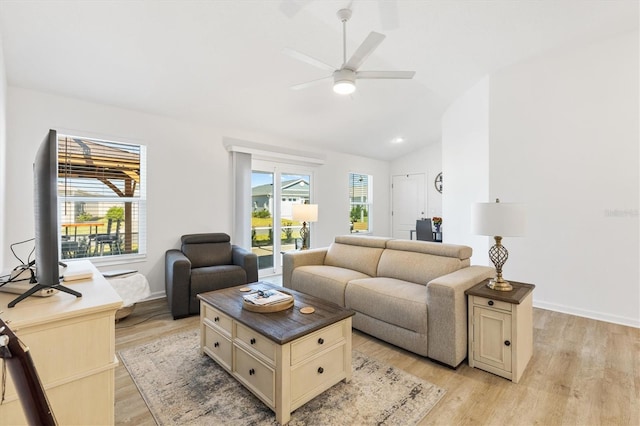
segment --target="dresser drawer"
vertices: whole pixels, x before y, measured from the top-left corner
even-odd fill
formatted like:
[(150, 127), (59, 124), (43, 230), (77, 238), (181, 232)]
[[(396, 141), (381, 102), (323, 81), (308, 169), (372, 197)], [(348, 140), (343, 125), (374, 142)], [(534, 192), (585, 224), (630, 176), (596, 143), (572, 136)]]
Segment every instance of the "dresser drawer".
[(205, 324), (204, 329), (205, 334), (204, 339), (204, 349), (207, 353), (209, 355), (217, 361), (230, 372), (232, 368), (232, 344), (230, 339), (217, 331), (217, 330)]
[(209, 322), (225, 331), (230, 335), (232, 331), (232, 324), (233, 322), (231, 318), (216, 309), (205, 303), (201, 301), (201, 310), (204, 309), (205, 322)]
[(345, 328), (342, 321), (331, 326), (313, 333), (292, 343), (291, 352), (291, 365), (294, 365), (321, 351), (325, 350), (338, 343), (344, 342), (345, 338)]
[(304, 403), (307, 399), (304, 395), (318, 395), (322, 388), (328, 388), (340, 379), (345, 377), (345, 364), (344, 354), (345, 348), (343, 344), (335, 347), (329, 351), (318, 356), (311, 358), (306, 362), (301, 364), (293, 369), (291, 375), (291, 394), (292, 406), (299, 406), (297, 400), (302, 398)]
[(275, 360), (276, 344), (259, 333), (239, 323), (235, 323), (236, 329), (236, 338), (241, 341), (254, 350), (261, 354), (273, 363)]
[(487, 307), (501, 310), (509, 312), (513, 311), (512, 310), (512, 304), (505, 302), (492, 299), (485, 298), (477, 296), (473, 296), (473, 304), (479, 306)]
[(275, 375), (274, 370), (254, 357), (243, 349), (236, 346), (234, 351), (235, 355), (235, 374), (238, 378), (243, 383), (268, 405), (273, 408), (275, 405), (274, 401), (275, 391)]

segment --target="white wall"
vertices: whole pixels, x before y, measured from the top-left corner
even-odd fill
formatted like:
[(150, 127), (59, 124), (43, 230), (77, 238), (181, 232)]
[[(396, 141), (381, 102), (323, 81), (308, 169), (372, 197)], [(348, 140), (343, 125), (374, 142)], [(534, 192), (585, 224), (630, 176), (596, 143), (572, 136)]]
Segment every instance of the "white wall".
[(326, 156), (326, 164), (318, 168), (315, 177), (315, 189), (319, 212), (319, 220), (312, 225), (312, 247), (318, 247), (327, 246), (332, 242), (335, 236), (349, 234), (350, 230), (350, 224), (349, 219), (350, 203), (348, 187), (348, 174), (352, 172), (373, 175), (373, 193), (372, 197), (373, 209), (370, 218), (370, 225), (373, 235), (382, 236), (390, 235), (388, 207), (390, 203), (389, 194), (390, 189), (388, 177), (390, 172), (388, 162), (380, 161), (357, 156), (328, 152)]
[[(425, 184), (426, 216), (429, 217), (437, 216), (442, 217), (442, 194), (435, 190), (434, 181), (438, 173), (442, 172), (442, 145), (441, 142), (431, 143), (422, 148), (407, 155), (399, 158), (391, 162), (390, 167), (390, 176), (398, 175), (423, 173), (426, 179)], [(445, 229), (443, 223), (443, 230)]]
[[(90, 137), (137, 142), (147, 146), (148, 166), (148, 252), (146, 261), (129, 265), (147, 275), (154, 295), (164, 293), (164, 254), (167, 249), (178, 247), (180, 236), (187, 233), (204, 232), (232, 232), (231, 159), (222, 142), (223, 136), (275, 145), (301, 147), (296, 141), (280, 141), (268, 136), (236, 129), (200, 126), (163, 117), (101, 105), (9, 86), (7, 101), (7, 176), (12, 184), (6, 186), (7, 202), (3, 209), (7, 221), (5, 244), (30, 238), (33, 234), (32, 165), (36, 149), (49, 128), (59, 129)], [(314, 224), (314, 246), (329, 244), (334, 236), (348, 232), (348, 171), (353, 170), (373, 175), (376, 184), (374, 213), (376, 222), (376, 233), (388, 234), (388, 163), (335, 153), (327, 156), (326, 164), (318, 168), (317, 191), (321, 222)], [(16, 266), (5, 251), (4, 268)]]
[(488, 264), (488, 239), (470, 234), (470, 209), (472, 203), (488, 201), (489, 183), (489, 78), (487, 77), (480, 81), (466, 93), (455, 101), (443, 116), (442, 124), (443, 178), (443, 224), (446, 219), (445, 231), (443, 234), (444, 242), (467, 245), (473, 247), (472, 264)]
[[(638, 32), (575, 49), (555, 51), (503, 69), (491, 76), (489, 80), (488, 146), (470, 141), (457, 146), (445, 135), (457, 132), (466, 123), (475, 129), (474, 117), (466, 111), (449, 110), (444, 120), (443, 157), (445, 174), (467, 174), (468, 162), (454, 162), (454, 148), (458, 153), (479, 150), (486, 172), (477, 176), (490, 191), (478, 187), (478, 201), (489, 201), (498, 196), (503, 201), (526, 202), (529, 227), (524, 238), (506, 238), (503, 242), (511, 253), (504, 269), (505, 279), (535, 283), (534, 302), (535, 306), (640, 327), (639, 220), (639, 106)], [(454, 191), (452, 201), (445, 197), (444, 214), (448, 217), (449, 207), (463, 208), (470, 198), (465, 196), (461, 205), (458, 193)], [(460, 100), (485, 101), (485, 95), (474, 96), (477, 86)], [(459, 222), (461, 232), (469, 224), (465, 219)]]
[[(491, 79), (491, 165), (491, 194), (509, 200), (526, 202), (528, 206), (529, 231), (526, 238), (504, 242), (514, 252), (508, 263), (509, 275), (537, 283), (535, 298), (538, 306), (640, 326), (639, 223), (638, 211), (639, 203), (639, 53), (638, 32), (570, 51), (558, 51), (500, 71)], [(616, 211), (624, 212), (619, 216), (611, 214)]]
[[(2, 39), (0, 36), (0, 206), (6, 206), (6, 195), (5, 197), (7, 183), (6, 166), (6, 93), (7, 89), (5, 68), (2, 44)], [(5, 236), (6, 221), (5, 220), (5, 209), (0, 208), (0, 271), (4, 270), (4, 255), (7, 244)]]

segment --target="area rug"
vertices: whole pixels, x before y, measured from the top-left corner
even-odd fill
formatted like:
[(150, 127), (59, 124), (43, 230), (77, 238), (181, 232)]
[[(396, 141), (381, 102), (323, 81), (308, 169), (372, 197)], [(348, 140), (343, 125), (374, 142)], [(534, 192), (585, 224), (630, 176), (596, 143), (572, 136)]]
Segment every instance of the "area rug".
[[(150, 343), (117, 352), (120, 358), (132, 377), (158, 425), (276, 425), (275, 414), (265, 405), (210, 358), (199, 353), (199, 330), (193, 330), (161, 339)], [(391, 366), (370, 358), (357, 351), (353, 351), (352, 358), (353, 371), (352, 380), (348, 383), (341, 382), (293, 412), (289, 425), (412, 425), (418, 423), (444, 395), (445, 391), (430, 383)]]

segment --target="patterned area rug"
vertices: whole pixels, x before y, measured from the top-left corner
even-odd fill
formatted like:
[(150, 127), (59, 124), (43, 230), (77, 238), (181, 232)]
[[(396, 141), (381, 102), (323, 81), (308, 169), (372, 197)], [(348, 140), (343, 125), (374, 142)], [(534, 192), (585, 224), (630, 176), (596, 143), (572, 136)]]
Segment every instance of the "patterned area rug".
[[(275, 414), (250, 392), (207, 356), (199, 354), (199, 330), (194, 330), (121, 351), (118, 355), (132, 377), (155, 419), (159, 425), (276, 425)], [(444, 395), (445, 391), (430, 383), (395, 368), (372, 359), (354, 350), (352, 359), (353, 369), (352, 380), (348, 383), (341, 382), (293, 412), (289, 425), (412, 425), (418, 423)]]

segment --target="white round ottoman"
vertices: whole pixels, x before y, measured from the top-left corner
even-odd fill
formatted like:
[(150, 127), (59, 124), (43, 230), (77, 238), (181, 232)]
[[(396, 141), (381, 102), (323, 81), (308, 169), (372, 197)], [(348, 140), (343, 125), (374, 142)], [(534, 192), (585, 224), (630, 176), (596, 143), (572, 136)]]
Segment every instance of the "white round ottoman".
[(115, 319), (117, 321), (126, 317), (134, 311), (135, 303), (150, 296), (150, 291), (149, 284), (145, 276), (139, 273), (134, 274), (120, 277), (107, 278), (107, 280), (112, 286), (123, 300), (123, 305), (116, 313)]

